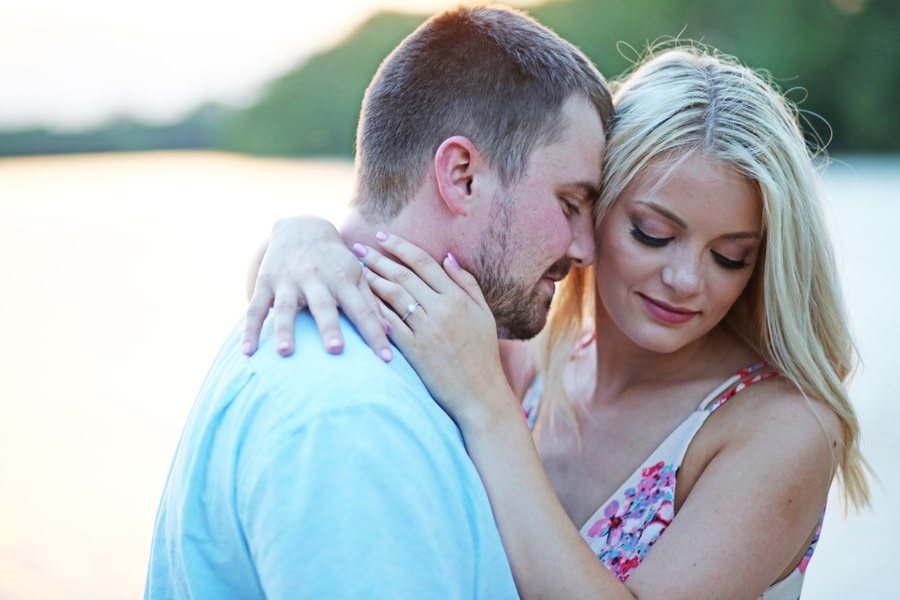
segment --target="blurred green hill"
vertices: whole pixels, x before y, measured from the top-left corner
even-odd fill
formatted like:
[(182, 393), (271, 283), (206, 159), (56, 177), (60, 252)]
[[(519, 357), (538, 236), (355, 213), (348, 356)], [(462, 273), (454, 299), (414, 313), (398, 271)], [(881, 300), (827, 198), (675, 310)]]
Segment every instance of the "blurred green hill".
[[(900, 152), (900, 120), (897, 105), (900, 94), (900, 2), (894, 0), (674, 0), (556, 0), (528, 10), (535, 17), (581, 48), (610, 79), (629, 68), (649, 43), (671, 37), (698, 40), (735, 56), (751, 67), (767, 70), (804, 112), (809, 133), (829, 141), (832, 152)], [(159, 128), (121, 119), (95, 130), (74, 134), (59, 134), (44, 130), (0, 131), (0, 155), (90, 151), (114, 151), (173, 148), (209, 148), (262, 155), (351, 157), (357, 116), (366, 85), (387, 53), (427, 16), (383, 13), (374, 15), (337, 46), (314, 55), (271, 83), (255, 104), (239, 110), (205, 105), (178, 123)]]

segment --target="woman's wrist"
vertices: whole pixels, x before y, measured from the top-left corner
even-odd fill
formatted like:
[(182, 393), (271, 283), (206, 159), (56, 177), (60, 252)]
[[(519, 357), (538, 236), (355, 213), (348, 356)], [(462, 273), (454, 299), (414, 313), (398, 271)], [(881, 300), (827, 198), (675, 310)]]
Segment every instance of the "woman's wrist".
[(491, 390), (486, 390), (477, 401), (469, 403), (465, 410), (459, 412), (456, 421), (464, 437), (468, 439), (472, 436), (488, 436), (493, 435), (517, 420), (523, 420), (520, 404), (508, 384), (504, 380), (503, 385)]

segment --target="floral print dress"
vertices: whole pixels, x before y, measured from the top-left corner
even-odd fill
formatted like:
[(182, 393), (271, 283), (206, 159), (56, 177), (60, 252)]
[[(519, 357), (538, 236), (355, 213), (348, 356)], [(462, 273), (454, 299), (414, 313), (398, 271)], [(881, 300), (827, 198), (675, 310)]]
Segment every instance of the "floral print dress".
[[(744, 369), (730, 377), (708, 395), (700, 404), (654, 451), (642, 465), (584, 525), (580, 531), (582, 537), (602, 563), (624, 583), (670, 524), (675, 515), (674, 506), (677, 473), (689, 445), (710, 414), (742, 390), (759, 381), (778, 376), (777, 372), (765, 369), (766, 363), (760, 362)], [(819, 537), (822, 523), (820, 518), (813, 540), (803, 559), (789, 575), (766, 590), (759, 600), (791, 600), (799, 598), (805, 571)], [(538, 375), (526, 394), (522, 406), (530, 428), (534, 427), (539, 407), (541, 394), (541, 381)]]

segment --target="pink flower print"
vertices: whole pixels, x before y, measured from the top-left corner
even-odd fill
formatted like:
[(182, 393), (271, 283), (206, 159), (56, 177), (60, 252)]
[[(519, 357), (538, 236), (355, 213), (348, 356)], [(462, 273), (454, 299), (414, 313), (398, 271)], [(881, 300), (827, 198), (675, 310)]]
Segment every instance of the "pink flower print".
[(671, 521), (674, 517), (674, 504), (670, 501), (664, 501), (657, 510), (654, 521), (659, 521), (667, 525), (671, 523)]
[(665, 474), (665, 478), (663, 482), (663, 486), (669, 489), (674, 489), (676, 482), (676, 476), (674, 471), (670, 470)]
[(652, 522), (646, 526), (642, 532), (639, 541), (640, 544), (647, 546), (652, 546), (666, 528), (666, 525), (658, 522)]
[(643, 513), (644, 513), (643, 509), (638, 511), (629, 511), (624, 514), (623, 518), (622, 529), (623, 533), (629, 536), (633, 536), (634, 534), (639, 532), (644, 522)]
[(623, 534), (631, 535), (640, 528), (641, 523), (640, 519), (630, 518), (629, 510), (630, 504), (621, 506), (623, 510), (620, 512), (620, 505), (617, 500), (613, 500), (604, 508), (604, 516), (592, 525), (588, 532), (589, 537), (599, 537), (606, 536), (606, 543), (610, 548), (618, 545), (622, 539)]
[(648, 547), (653, 545), (658, 539), (668, 526), (674, 516), (674, 507), (672, 502), (668, 501), (664, 501), (658, 508), (654, 517), (644, 528), (641, 533), (639, 543)]
[(647, 477), (641, 479), (638, 485), (637, 490), (638, 494), (642, 496), (647, 496), (653, 492), (657, 488), (657, 484), (655, 480)]
[(824, 517), (824, 512), (823, 512), (813, 536), (813, 539), (804, 556), (796, 568), (802, 573), (806, 573), (805, 572), (812, 557), (820, 536)]
[(603, 509), (603, 515), (588, 529), (588, 537), (592, 539), (591, 546), (599, 558), (621, 581), (625, 581), (647, 552), (669, 525), (674, 516), (674, 493), (676, 466), (660, 461), (641, 470), (639, 481), (636, 486), (626, 489), (623, 496), (609, 502)]
[(653, 465), (642, 470), (642, 474), (645, 478), (650, 477), (657, 477), (661, 471), (665, 463), (661, 461)]
[(640, 559), (636, 556), (633, 556), (628, 559), (620, 562), (614, 566), (614, 573), (621, 582), (625, 582), (631, 573), (640, 563)]
[(604, 517), (598, 520), (589, 530), (589, 536), (596, 537), (603, 535), (607, 535), (607, 544), (613, 546), (617, 544), (621, 538), (621, 529), (622, 519), (618, 516), (619, 504), (617, 500), (613, 500), (604, 508)]
[(658, 463), (650, 467), (645, 468), (642, 472), (642, 478), (638, 485), (637, 492), (641, 495), (648, 495), (660, 488), (660, 479), (662, 474), (662, 470), (665, 464), (664, 462), (658, 462)]

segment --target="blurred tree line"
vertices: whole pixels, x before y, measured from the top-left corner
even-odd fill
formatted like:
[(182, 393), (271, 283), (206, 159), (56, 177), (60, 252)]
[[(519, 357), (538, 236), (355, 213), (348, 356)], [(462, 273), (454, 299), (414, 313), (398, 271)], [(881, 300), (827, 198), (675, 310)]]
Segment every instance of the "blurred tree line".
[[(803, 109), (808, 134), (828, 141), (831, 152), (900, 152), (900, 120), (897, 105), (900, 94), (900, 3), (896, 0), (684, 0), (553, 0), (528, 11), (536, 18), (581, 48), (610, 80), (632, 66), (648, 44), (672, 37), (696, 40), (738, 57), (745, 64), (768, 71), (776, 83)], [(123, 119), (97, 129), (75, 134), (61, 134), (43, 130), (0, 131), (0, 155), (183, 148), (207, 148), (264, 155), (352, 157), (357, 116), (366, 85), (387, 53), (427, 17), (381, 12), (364, 23), (341, 44), (313, 56), (272, 83), (253, 106), (236, 110), (208, 104), (176, 124), (154, 127)]]

